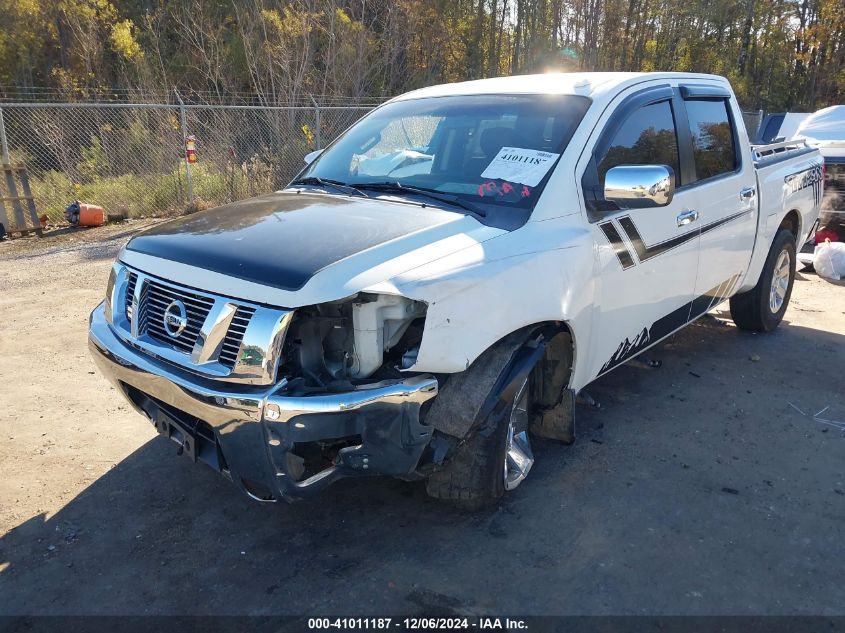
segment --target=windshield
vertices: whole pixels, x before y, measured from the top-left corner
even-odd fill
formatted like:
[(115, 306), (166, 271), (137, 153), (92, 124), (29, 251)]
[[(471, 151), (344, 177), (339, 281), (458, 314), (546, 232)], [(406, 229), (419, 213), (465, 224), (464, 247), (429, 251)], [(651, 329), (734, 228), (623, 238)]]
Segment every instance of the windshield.
[[(414, 198), (414, 193), (401, 187), (439, 192), (481, 208), (494, 221), (508, 215), (521, 224), (530, 214), (552, 170), (590, 104), (589, 98), (570, 95), (474, 95), (416, 99), (390, 103), (375, 110), (349, 129), (300, 175), (299, 179), (317, 179), (352, 185), (371, 195), (387, 192)], [(385, 188), (388, 183), (399, 187)]]

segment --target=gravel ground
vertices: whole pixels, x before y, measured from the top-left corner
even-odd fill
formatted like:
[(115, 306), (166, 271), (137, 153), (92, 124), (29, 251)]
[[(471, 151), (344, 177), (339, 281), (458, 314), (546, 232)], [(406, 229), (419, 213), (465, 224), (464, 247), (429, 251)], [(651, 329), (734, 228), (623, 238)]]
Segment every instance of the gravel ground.
[(625, 366), (598, 381), (589, 390), (603, 408), (578, 410), (579, 439), (571, 448), (535, 440), (536, 466), (525, 483), (491, 512), (461, 514), (427, 498), (420, 484), (380, 479), (345, 480), (314, 501), (269, 507), (249, 501), (215, 473), (182, 458), (96, 374), (86, 348), (87, 315), (104, 293), (109, 265), (121, 244), (148, 221), (0, 243), (0, 614), (415, 614), (483, 614), (491, 611), (525, 614), (845, 614), (845, 433), (811, 416), (828, 406), (820, 418), (845, 421), (845, 289), (801, 273), (783, 326), (770, 336), (737, 332), (723, 310), (663, 342), (651, 355), (664, 361), (661, 370)]

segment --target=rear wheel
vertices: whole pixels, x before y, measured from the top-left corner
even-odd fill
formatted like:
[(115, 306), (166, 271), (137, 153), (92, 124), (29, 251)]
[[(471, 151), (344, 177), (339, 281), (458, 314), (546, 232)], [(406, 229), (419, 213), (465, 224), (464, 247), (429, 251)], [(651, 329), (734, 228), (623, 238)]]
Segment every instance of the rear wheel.
[(478, 431), (457, 447), (445, 467), (429, 476), (426, 482), (426, 490), (430, 496), (443, 500), (463, 509), (476, 510), (492, 505), (507, 491), (514, 489), (525, 479), (534, 462), (528, 431), (531, 392), (529, 378), (525, 378), (515, 391), (506, 411), (494, 427)]
[(789, 302), (795, 276), (796, 264), (795, 238), (789, 231), (781, 230), (776, 236), (766, 260), (759, 280), (756, 286), (749, 291), (730, 298), (730, 309), (733, 322), (741, 329), (762, 332), (768, 332), (774, 330), (782, 320)]

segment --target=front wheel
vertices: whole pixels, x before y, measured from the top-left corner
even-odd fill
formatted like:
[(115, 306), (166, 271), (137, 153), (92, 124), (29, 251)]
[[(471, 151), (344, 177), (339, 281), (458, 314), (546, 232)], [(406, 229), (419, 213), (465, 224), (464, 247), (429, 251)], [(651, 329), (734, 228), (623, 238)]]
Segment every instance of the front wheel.
[(735, 296), (730, 299), (730, 310), (733, 321), (740, 329), (761, 332), (768, 332), (774, 330), (782, 320), (790, 299), (796, 271), (796, 252), (794, 235), (786, 230), (781, 230), (777, 234), (768, 255), (759, 280), (754, 288), (744, 293)]
[(525, 479), (534, 462), (528, 431), (531, 393), (529, 378), (525, 378), (519, 385), (505, 413), (494, 427), (478, 431), (457, 447), (448, 464), (441, 470), (432, 473), (426, 481), (426, 489), (429, 495), (466, 510), (476, 510), (492, 505), (507, 491), (514, 489)]

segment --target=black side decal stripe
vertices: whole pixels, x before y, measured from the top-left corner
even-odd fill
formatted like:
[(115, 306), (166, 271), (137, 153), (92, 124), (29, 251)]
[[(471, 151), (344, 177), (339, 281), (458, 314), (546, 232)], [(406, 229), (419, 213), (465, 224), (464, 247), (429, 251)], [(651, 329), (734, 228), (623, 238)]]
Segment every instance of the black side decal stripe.
[(730, 215), (688, 232), (665, 241), (649, 246), (645, 244), (639, 232), (630, 216), (623, 216), (618, 219), (620, 225), (630, 240), (641, 263), (662, 254), (683, 244), (692, 239), (717, 228), (750, 212), (750, 210), (743, 211)]
[(722, 288), (727, 282), (724, 282), (717, 287), (708, 291), (694, 299), (690, 308), (690, 318), (703, 314), (710, 309)]
[(736, 219), (751, 212), (751, 209), (747, 209), (740, 212), (731, 215), (703, 226), (700, 229), (700, 233), (703, 234), (715, 229)]
[(655, 322), (648, 328), (643, 328), (640, 333), (631, 340), (627, 338), (620, 344), (612, 356), (602, 367), (598, 375), (600, 375), (616, 367), (684, 325), (688, 322), (691, 304), (688, 302)]
[(624, 243), (619, 233), (611, 221), (609, 221), (599, 225), (601, 229), (608, 241), (613, 247), (619, 261), (622, 266), (623, 270), (632, 267), (634, 263), (630, 253)]
[(624, 216), (617, 219), (630, 240), (641, 263), (662, 254), (667, 251), (677, 247), (698, 236), (699, 230), (692, 230), (688, 232), (652, 246), (646, 246), (632, 219), (628, 216)]
[(701, 316), (714, 306), (725, 300), (738, 282), (740, 275), (736, 274), (723, 282), (657, 320), (649, 328), (644, 328), (631, 340), (626, 338), (599, 371), (598, 375), (603, 374), (628, 360), (640, 352), (661, 340), (678, 329)]

